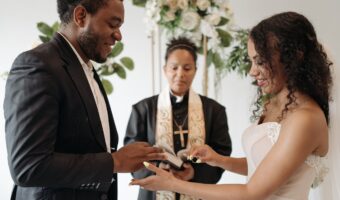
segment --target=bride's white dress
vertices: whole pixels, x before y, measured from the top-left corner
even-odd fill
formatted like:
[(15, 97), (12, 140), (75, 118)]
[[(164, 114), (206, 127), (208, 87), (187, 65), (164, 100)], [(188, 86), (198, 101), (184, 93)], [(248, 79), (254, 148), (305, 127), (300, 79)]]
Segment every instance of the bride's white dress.
[[(312, 185), (315, 186), (322, 181), (322, 178), (327, 171), (327, 168), (323, 164), (323, 158), (314, 155), (310, 155), (306, 160), (289, 179), (286, 183), (282, 186), (271, 196), (266, 200), (307, 200), (310, 188)], [(242, 141), (244, 150), (246, 154), (248, 167), (248, 181), (252, 176), (256, 169), (277, 140), (280, 132), (281, 124), (274, 122), (268, 122), (261, 124), (254, 124), (249, 127), (244, 133), (242, 137)]]

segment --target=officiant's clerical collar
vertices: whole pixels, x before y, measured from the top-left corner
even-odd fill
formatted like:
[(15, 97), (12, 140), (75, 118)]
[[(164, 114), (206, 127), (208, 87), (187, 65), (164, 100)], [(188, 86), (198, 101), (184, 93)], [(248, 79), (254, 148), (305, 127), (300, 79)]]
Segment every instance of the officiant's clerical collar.
[(187, 101), (189, 94), (189, 92), (188, 92), (183, 96), (178, 96), (173, 94), (171, 90), (170, 92), (170, 97), (172, 105), (173, 104), (182, 103), (183, 101)]

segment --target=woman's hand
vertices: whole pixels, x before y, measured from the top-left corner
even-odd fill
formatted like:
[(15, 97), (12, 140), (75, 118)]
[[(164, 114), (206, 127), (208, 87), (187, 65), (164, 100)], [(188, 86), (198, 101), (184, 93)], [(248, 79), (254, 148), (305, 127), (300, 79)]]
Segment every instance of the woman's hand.
[(189, 160), (193, 160), (198, 159), (194, 162), (199, 163), (205, 163), (212, 166), (219, 166), (220, 161), (222, 158), (222, 156), (215, 152), (210, 146), (206, 145), (201, 145), (203, 146), (195, 146), (191, 148), (189, 155)]
[(189, 163), (184, 163), (183, 165), (184, 169), (182, 170), (177, 170), (171, 169), (172, 174), (177, 178), (182, 180), (187, 181), (191, 180), (194, 176), (194, 170), (191, 164)]
[(130, 183), (129, 185), (138, 185), (143, 188), (149, 190), (153, 191), (164, 190), (172, 190), (173, 186), (176, 182), (179, 179), (176, 179), (174, 175), (172, 173), (165, 170), (159, 168), (154, 165), (147, 162), (144, 162), (145, 167), (149, 170), (155, 173), (157, 175), (154, 175), (147, 177), (143, 179), (133, 179)]

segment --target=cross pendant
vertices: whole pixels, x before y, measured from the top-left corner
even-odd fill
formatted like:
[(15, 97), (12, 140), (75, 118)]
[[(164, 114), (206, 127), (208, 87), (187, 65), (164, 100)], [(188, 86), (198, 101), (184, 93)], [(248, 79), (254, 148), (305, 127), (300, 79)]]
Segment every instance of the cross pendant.
[(178, 126), (179, 130), (174, 132), (174, 134), (180, 134), (181, 147), (185, 147), (184, 140), (184, 134), (189, 134), (189, 131), (187, 130), (183, 130), (183, 126)]

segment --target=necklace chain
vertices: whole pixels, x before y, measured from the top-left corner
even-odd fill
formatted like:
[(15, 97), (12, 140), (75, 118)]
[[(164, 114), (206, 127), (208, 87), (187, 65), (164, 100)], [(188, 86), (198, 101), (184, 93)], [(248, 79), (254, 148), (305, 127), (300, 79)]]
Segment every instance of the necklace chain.
[(175, 124), (177, 127), (178, 128), (182, 127), (182, 129), (187, 119), (188, 115), (189, 114), (187, 114), (184, 119), (182, 125), (178, 125), (177, 121), (174, 119), (173, 120)]

